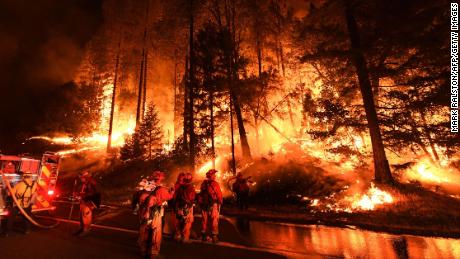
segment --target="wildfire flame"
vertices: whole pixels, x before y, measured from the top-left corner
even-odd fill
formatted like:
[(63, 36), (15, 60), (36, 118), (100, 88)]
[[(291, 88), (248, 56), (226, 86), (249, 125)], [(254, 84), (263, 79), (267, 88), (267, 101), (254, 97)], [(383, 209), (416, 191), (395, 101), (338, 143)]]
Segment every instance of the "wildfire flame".
[(78, 153), (85, 151), (94, 150), (98, 149), (98, 147), (85, 147), (76, 149), (63, 150), (56, 153), (58, 154), (65, 157), (67, 155)]
[[(226, 158), (223, 156), (217, 156), (215, 160), (215, 168), (217, 171), (217, 178), (226, 178), (227, 173), (226, 171), (225, 164)], [(213, 162), (214, 161), (210, 160), (200, 166), (196, 171), (197, 175), (201, 177), (205, 177), (206, 172), (207, 172), (211, 169), (213, 169)]]
[(34, 136), (28, 139), (29, 140), (43, 140), (48, 141), (54, 144), (59, 144), (68, 145), (73, 144), (74, 140), (72, 138), (68, 137), (56, 137), (40, 136)]
[(385, 191), (383, 191), (371, 184), (371, 186), (368, 191), (352, 203), (351, 208), (355, 210), (371, 210), (375, 209), (376, 206), (386, 204), (393, 203), (394, 199), (393, 199), (392, 195)]
[(342, 196), (340, 193), (334, 193), (326, 197), (321, 199), (315, 198), (316, 199), (311, 199), (307, 197), (303, 197), (303, 200), (310, 200), (310, 206), (314, 212), (344, 212), (351, 213), (355, 211), (369, 211), (374, 210), (382, 206), (394, 203), (395, 199), (389, 192), (381, 190), (372, 183), (371, 184), (370, 188), (364, 192), (359, 194)]
[(431, 160), (427, 158), (423, 158), (414, 166), (406, 172), (406, 177), (410, 180), (418, 180), (424, 182), (435, 183), (439, 184), (444, 183), (454, 183), (460, 181), (459, 177), (455, 177), (455, 174), (452, 169), (447, 166), (443, 166), (444, 162), (439, 165), (434, 164)]
[[(87, 136), (82, 136), (75, 138), (63, 135), (55, 137), (47, 136), (34, 136), (28, 139), (31, 140), (41, 140), (48, 141), (54, 144), (69, 145), (75, 145), (75, 148), (64, 150), (57, 152), (61, 155), (68, 155), (93, 150), (97, 150), (106, 148), (108, 140), (108, 132), (110, 116), (110, 112), (112, 103), (111, 97), (113, 89), (113, 84), (104, 85), (103, 98), (101, 105), (101, 120), (98, 129)], [(130, 117), (125, 118), (123, 116), (114, 121), (111, 142), (112, 147), (121, 147), (125, 142), (126, 137), (131, 135), (134, 133), (135, 125), (135, 120)]]

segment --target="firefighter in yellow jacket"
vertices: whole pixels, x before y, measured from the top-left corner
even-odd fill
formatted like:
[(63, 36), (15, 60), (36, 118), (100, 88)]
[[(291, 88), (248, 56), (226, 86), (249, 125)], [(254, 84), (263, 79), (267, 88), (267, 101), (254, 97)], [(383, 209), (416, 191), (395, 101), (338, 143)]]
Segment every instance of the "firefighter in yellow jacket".
[[(15, 185), (13, 189), (13, 194), (16, 198), (20, 206), (27, 212), (25, 213), (31, 214), (32, 209), (32, 205), (34, 204), (37, 194), (36, 189), (37, 191), (37, 185), (35, 181), (33, 181), (31, 172), (28, 171), (23, 173), (23, 180)], [(24, 233), (28, 233), (30, 228), (30, 222), (24, 218)], [(13, 209), (13, 214), (12, 221), (18, 213), (18, 208)]]
[(85, 171), (79, 175), (80, 180), (82, 184), (81, 186), (81, 190), (78, 194), (74, 194), (74, 196), (78, 196), (80, 199), (80, 229), (76, 232), (74, 234), (80, 237), (86, 236), (90, 232), (92, 221), (92, 213), (95, 208), (99, 207), (100, 203), (100, 193), (96, 189), (96, 182), (91, 176), (89, 172)]

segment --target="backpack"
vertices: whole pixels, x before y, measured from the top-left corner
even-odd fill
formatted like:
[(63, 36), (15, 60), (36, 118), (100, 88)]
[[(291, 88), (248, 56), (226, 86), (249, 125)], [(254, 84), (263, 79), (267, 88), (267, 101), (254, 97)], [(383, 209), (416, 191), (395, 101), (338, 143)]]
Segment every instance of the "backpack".
[(184, 184), (180, 186), (177, 191), (177, 195), (175, 201), (175, 207), (177, 207), (182, 208), (187, 206), (191, 204), (190, 203), (187, 198), (186, 195), (187, 194), (186, 191), (189, 186)]
[(198, 195), (198, 202), (202, 208), (208, 208), (212, 206), (216, 201), (213, 199), (212, 192), (215, 192), (211, 186), (211, 184), (210, 186), (211, 181), (205, 181), (202, 186), (199, 194)]
[(145, 224), (151, 222), (156, 212), (160, 212), (161, 210), (161, 206), (156, 206), (148, 207), (149, 203), (151, 197), (156, 195), (157, 190), (161, 188), (161, 186), (156, 186), (154, 190), (150, 193), (142, 203), (140, 206), (140, 213), (139, 213), (141, 220), (141, 224)]

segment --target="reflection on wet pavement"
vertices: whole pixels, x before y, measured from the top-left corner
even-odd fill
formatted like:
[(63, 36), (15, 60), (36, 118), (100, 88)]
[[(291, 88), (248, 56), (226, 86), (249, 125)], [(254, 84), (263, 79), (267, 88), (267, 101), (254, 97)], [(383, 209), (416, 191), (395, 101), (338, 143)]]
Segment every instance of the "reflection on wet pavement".
[(400, 236), (356, 229), (332, 227), (317, 225), (301, 225), (251, 221), (243, 219), (230, 219), (232, 222), (249, 243), (257, 247), (261, 247), (284, 251), (289, 251), (301, 254), (319, 254), (321, 255), (342, 258), (381, 258), (390, 259), (395, 258), (399, 259), (408, 258), (438, 258), (449, 259), (460, 258), (460, 239), (439, 238), (404, 235)]

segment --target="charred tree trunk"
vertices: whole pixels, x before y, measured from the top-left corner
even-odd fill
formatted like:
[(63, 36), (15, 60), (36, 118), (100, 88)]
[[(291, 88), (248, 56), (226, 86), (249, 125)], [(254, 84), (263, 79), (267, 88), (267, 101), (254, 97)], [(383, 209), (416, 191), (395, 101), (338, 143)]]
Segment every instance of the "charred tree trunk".
[(148, 25), (149, 5), (149, 0), (146, 0), (146, 4), (145, 23), (145, 27), (143, 37), (142, 46), (141, 63), (140, 78), (139, 76), (138, 96), (137, 109), (136, 118), (136, 130), (139, 126), (140, 122), (143, 118), (145, 106), (145, 94), (144, 92), (146, 76), (146, 64), (145, 66), (146, 58), (146, 51), (147, 29)]
[(120, 45), (119, 43), (118, 51), (116, 57), (116, 61), (114, 75), (113, 89), (112, 96), (111, 110), (110, 114), (109, 127), (108, 135), (107, 148), (107, 152), (109, 152), (111, 148), (112, 136), (113, 127), (114, 113), (115, 106), (117, 85), (118, 71), (119, 63), (120, 49)]
[(230, 31), (232, 35), (233, 47), (232, 51), (232, 55), (230, 65), (230, 72), (231, 70), (230, 79), (231, 84), (230, 87), (230, 94), (237, 120), (239, 132), (243, 158), (247, 159), (251, 159), (251, 154), (246, 132), (244, 127), (244, 123), (241, 108), (238, 99), (237, 95), (235, 93), (234, 85), (238, 79), (238, 72), (235, 66), (235, 61), (238, 56), (238, 49), (236, 39), (235, 12), (236, 14), (235, 1), (231, 1), (231, 22)]
[(258, 61), (258, 73), (259, 79), (260, 79), (262, 72), (262, 51), (260, 35), (259, 31), (257, 29), (256, 42), (257, 59)]
[(258, 115), (254, 115), (254, 122), (255, 132), (256, 142), (256, 146), (257, 150), (256, 151), (259, 156), (260, 154), (260, 142), (259, 125), (259, 120)]
[(236, 164), (235, 155), (234, 136), (233, 117), (233, 104), (231, 94), (229, 98), (230, 102), (230, 120), (231, 138), (231, 145), (232, 161), (231, 165), (232, 167), (232, 171), (235, 176), (236, 172)]
[(212, 90), (211, 90), (209, 94), (210, 94), (210, 101), (209, 105), (210, 113), (210, 121), (211, 137), (211, 141), (212, 159), (212, 168), (215, 169), (215, 148), (214, 129), (214, 113), (213, 109), (214, 103), (214, 94)]
[(173, 135), (175, 139), (176, 135), (176, 132), (178, 124), (178, 118), (177, 114), (178, 108), (178, 103), (177, 99), (178, 95), (177, 84), (177, 49), (175, 50), (174, 59), (174, 70), (173, 75), (174, 73), (173, 84), (173, 90), (174, 96), (173, 105), (174, 103), (173, 112), (173, 123), (174, 127), (173, 130)]
[(142, 96), (142, 100), (141, 117), (143, 117), (145, 113), (146, 102), (147, 94), (147, 73), (148, 69), (147, 65), (148, 61), (148, 49), (147, 44), (148, 34), (149, 14), (150, 0), (146, 0), (146, 5), (145, 22), (144, 27), (145, 25), (144, 32), (143, 44), (144, 56), (144, 66), (143, 81), (142, 92), (143, 92)]
[(152, 132), (153, 131), (149, 130), (149, 136), (148, 141), (149, 153), (148, 158), (151, 159), (152, 157)]
[(136, 122), (136, 129), (139, 127), (141, 119), (142, 119), (142, 99), (143, 87), (143, 83), (144, 75), (143, 77), (144, 69), (144, 49), (142, 49), (141, 61), (140, 68), (140, 72), (138, 88), (138, 98), (137, 103)]
[(189, 123), (189, 135), (190, 139), (189, 148), (189, 162), (193, 172), (195, 168), (195, 146), (196, 144), (194, 128), (194, 99), (195, 69), (194, 44), (194, 19), (193, 8), (194, 10), (193, 0), (190, 0), (190, 13), (189, 36), (189, 47), (190, 57), (189, 80), (189, 113), (190, 111), (189, 118), (190, 122)]
[(236, 116), (239, 132), (242, 151), (242, 154), (245, 159), (251, 159), (251, 154), (249, 145), (246, 133), (244, 126), (244, 122), (243, 120), (242, 113), (237, 96), (235, 94), (232, 90), (231, 92), (231, 96)]
[(183, 144), (184, 150), (188, 150), (188, 130), (189, 114), (188, 109), (189, 107), (188, 102), (188, 98), (189, 94), (188, 93), (189, 89), (188, 84), (188, 73), (189, 67), (188, 62), (189, 60), (187, 55), (186, 58), (185, 62), (184, 83), (184, 92), (183, 99), (184, 103), (183, 112)]
[(356, 70), (358, 78), (360, 90), (362, 96), (372, 144), (374, 162), (375, 176), (375, 181), (382, 183), (392, 183), (393, 179), (386, 156), (382, 139), (379, 126), (377, 114), (374, 102), (367, 64), (361, 49), (360, 42), (359, 33), (356, 21), (349, 0), (345, 0), (345, 14), (351, 47), (351, 58)]
[(145, 112), (146, 103), (147, 99), (147, 77), (148, 65), (147, 67), (148, 61), (148, 51), (146, 48), (144, 55), (144, 62), (143, 87), (142, 92), (143, 90), (142, 99), (142, 114), (146, 113)]

